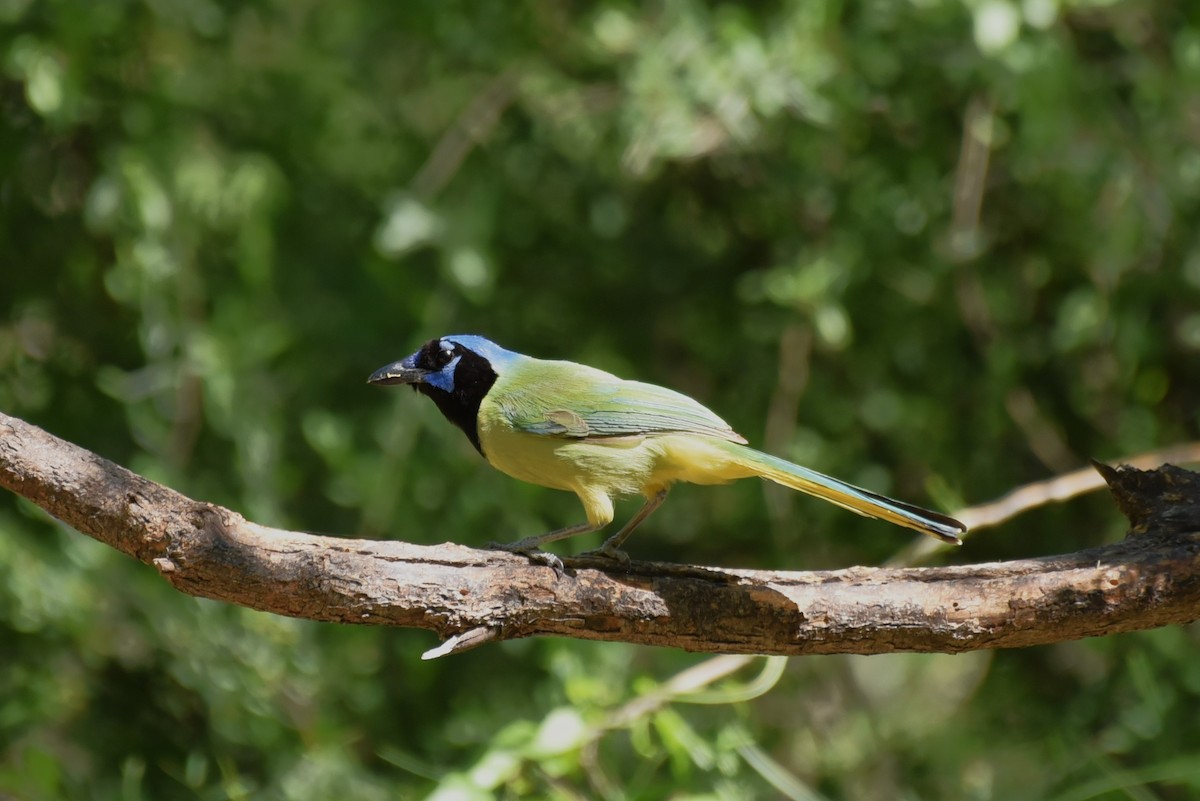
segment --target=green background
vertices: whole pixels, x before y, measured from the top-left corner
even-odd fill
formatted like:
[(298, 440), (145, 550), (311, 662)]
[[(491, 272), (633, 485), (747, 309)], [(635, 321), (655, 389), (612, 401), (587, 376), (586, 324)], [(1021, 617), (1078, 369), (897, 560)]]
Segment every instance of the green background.
[[(263, 524), (361, 537), (484, 544), (578, 522), (578, 500), (492, 472), (424, 398), (365, 386), (366, 374), (438, 334), (476, 332), (531, 355), (571, 359), (691, 393), (764, 449), (905, 500), (952, 510), (1059, 472), (1195, 438), (1200, 415), (1200, 9), (1154, 0), (949, 0), (708, 4), (696, 1), (503, 3), (276, 0), (0, 0), (0, 407), (191, 496), (226, 505)], [(145, 567), (57, 524), (7, 493), (0, 500), (0, 797), (26, 799), (765, 798), (894, 799), (1183, 799), (1200, 795), (1200, 639), (1195, 625), (1003, 653), (754, 661), (698, 696), (677, 697), (671, 677), (707, 658), (670, 650), (557, 640), (513, 641), (426, 663), (431, 633), (315, 624), (184, 597)], [(802, 569), (880, 563), (910, 543), (910, 533), (752, 481), (721, 488), (682, 487), (627, 546), (635, 557), (740, 567)], [(1108, 499), (1097, 493), (987, 530), (941, 561), (963, 563), (1058, 553), (1120, 538), (1124, 524)]]

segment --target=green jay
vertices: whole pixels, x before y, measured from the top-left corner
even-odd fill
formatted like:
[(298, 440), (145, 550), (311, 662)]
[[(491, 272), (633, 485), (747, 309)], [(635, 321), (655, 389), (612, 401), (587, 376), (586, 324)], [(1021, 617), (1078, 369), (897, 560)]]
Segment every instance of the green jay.
[(510, 351), (479, 335), (453, 335), (430, 340), (414, 353), (373, 372), (367, 382), (379, 385), (409, 385), (432, 400), (447, 419), (463, 430), (472, 444), (493, 467), (517, 479), (577, 494), (588, 521), (500, 546), (561, 568), (561, 561), (539, 549), (547, 543), (603, 528), (613, 521), (615, 497), (641, 494), (647, 501), (631, 520), (604, 542), (599, 552), (625, 562), (629, 558), (619, 549), (631, 532), (662, 504), (672, 483), (719, 484), (754, 475), (821, 498), (865, 516), (882, 519), (958, 545), (966, 526), (951, 517), (876, 494), (752, 448), (724, 420), (692, 398), (660, 386), (623, 379), (609, 373), (569, 361), (543, 360)]

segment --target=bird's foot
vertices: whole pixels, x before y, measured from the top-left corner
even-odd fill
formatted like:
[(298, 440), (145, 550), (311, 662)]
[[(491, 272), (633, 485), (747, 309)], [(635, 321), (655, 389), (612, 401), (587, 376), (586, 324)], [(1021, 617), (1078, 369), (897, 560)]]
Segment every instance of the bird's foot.
[(623, 567), (628, 567), (631, 562), (631, 558), (626, 552), (615, 546), (606, 542), (598, 548), (581, 553), (579, 557), (587, 557), (606, 558), (617, 562)]
[(487, 544), (486, 548), (522, 555), (529, 559), (531, 563), (551, 567), (560, 578), (565, 570), (564, 564), (561, 558), (554, 554), (540, 549), (536, 543), (531, 543), (525, 540), (521, 540), (511, 543), (503, 543), (491, 542)]

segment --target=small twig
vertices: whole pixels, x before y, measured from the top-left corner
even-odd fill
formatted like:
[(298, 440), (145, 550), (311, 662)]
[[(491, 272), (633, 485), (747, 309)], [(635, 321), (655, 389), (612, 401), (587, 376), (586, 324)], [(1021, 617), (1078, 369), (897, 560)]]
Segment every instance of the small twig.
[[(776, 388), (770, 399), (764, 433), (764, 442), (768, 450), (780, 453), (791, 440), (796, 428), (797, 408), (808, 384), (812, 337), (810, 328), (797, 324), (786, 327), (780, 339)], [(771, 482), (763, 482), (763, 490), (774, 536), (781, 537), (783, 530), (783, 522), (791, 516), (795, 493)]]
[(994, 102), (976, 94), (970, 100), (964, 113), (959, 159), (955, 173), (952, 215), (952, 246), (957, 257), (964, 260), (972, 258), (979, 252), (980, 221), (987, 182), (992, 142), (992, 130), (994, 123)]
[(1053, 424), (1041, 410), (1031, 390), (1027, 386), (1022, 385), (1012, 388), (1005, 396), (1005, 408), (1011, 418), (1024, 435), (1029, 450), (1050, 470), (1060, 472), (1079, 462), (1079, 458), (1071, 451), (1057, 426)]
[(449, 183), (473, 147), (486, 141), (494, 130), (502, 114), (515, 98), (519, 74), (514, 70), (507, 70), (494, 78), (467, 105), (452, 125), (441, 137), (411, 182), (413, 194), (425, 199), (433, 198)]
[(680, 672), (654, 690), (630, 701), (612, 713), (604, 724), (603, 729), (614, 729), (623, 728), (664, 706), (679, 695), (695, 692), (743, 668), (757, 657), (746, 655), (722, 655), (704, 661)]
[(422, 654), (421, 658), (426, 661), (472, 649), (493, 640), (499, 639), (500, 629), (487, 627), (476, 627), (463, 633), (450, 636), (438, 647), (428, 650)]

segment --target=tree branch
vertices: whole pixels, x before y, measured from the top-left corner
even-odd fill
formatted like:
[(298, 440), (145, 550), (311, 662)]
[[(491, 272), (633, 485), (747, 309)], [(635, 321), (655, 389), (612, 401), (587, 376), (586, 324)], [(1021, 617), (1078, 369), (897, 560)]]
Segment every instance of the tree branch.
[(837, 571), (767, 572), (639, 562), (622, 569), (605, 560), (575, 559), (564, 576), (510, 554), (449, 544), (430, 546), (318, 536), (258, 526), (230, 510), (186, 497), (18, 419), (0, 413), (0, 485), (28, 499), (68, 525), (153, 567), (181, 592), (312, 620), (428, 628), (449, 640), (427, 656), (444, 655), (492, 640), (541, 635), (633, 642), (711, 652), (772, 654), (938, 652), (1025, 646), (1189, 622), (1200, 617), (1200, 486), (1197, 475), (1171, 466), (1155, 472), (1098, 467), (1136, 526), (1123, 542), (1060, 556), (957, 567), (893, 569), (857, 567)]

